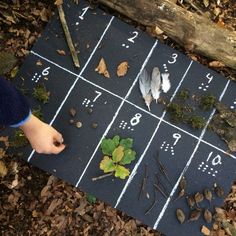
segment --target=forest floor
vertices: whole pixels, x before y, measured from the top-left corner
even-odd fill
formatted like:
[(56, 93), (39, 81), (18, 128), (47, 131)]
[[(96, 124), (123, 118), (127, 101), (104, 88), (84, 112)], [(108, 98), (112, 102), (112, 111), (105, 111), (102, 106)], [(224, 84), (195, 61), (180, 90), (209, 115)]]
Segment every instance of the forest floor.
[[(113, 208), (94, 198), (93, 196), (87, 195), (74, 187), (36, 168), (14, 156), (10, 156), (4, 146), (7, 145), (7, 138), (2, 137), (0, 132), (0, 144), (4, 144), (0, 147), (0, 235), (76, 235), (96, 235), (108, 236), (112, 235), (116, 236), (129, 235), (160, 235), (159, 233), (144, 225), (140, 222)], [(0, 3), (0, 75), (4, 75), (8, 80), (13, 80), (33, 44), (44, 29), (47, 23), (55, 10), (53, 1), (42, 0), (38, 1), (2, 0)], [(191, 11), (205, 14), (222, 27), (228, 28), (236, 30), (236, 5), (235, 0), (184, 0), (177, 3)], [(233, 185), (230, 193), (225, 199), (224, 203), (213, 226), (211, 234), (213, 236), (236, 235), (236, 185)], [(159, 38), (172, 47), (176, 48), (200, 63), (210, 67), (230, 79), (236, 80), (236, 71), (225, 67), (219, 62), (211, 60), (196, 54), (187, 52), (170, 40), (167, 36), (160, 34)], [(114, 12), (111, 12), (131, 24), (136, 24)], [(147, 29), (142, 26), (138, 26), (152, 34), (155, 28), (151, 28)]]

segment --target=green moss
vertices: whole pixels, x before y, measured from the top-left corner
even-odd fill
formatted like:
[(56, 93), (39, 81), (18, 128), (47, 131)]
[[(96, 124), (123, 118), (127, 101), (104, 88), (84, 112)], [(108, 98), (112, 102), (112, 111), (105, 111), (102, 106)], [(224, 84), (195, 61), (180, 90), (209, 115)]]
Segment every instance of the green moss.
[(204, 128), (204, 127), (206, 124), (206, 122), (204, 118), (200, 116), (196, 115), (192, 115), (194, 116), (190, 116), (188, 120), (188, 122), (191, 126), (192, 128), (196, 129), (200, 129)]
[(204, 111), (208, 111), (212, 109), (216, 101), (216, 97), (212, 95), (204, 95), (206, 96), (202, 96), (200, 102), (200, 108)]
[(184, 89), (180, 91), (179, 91), (177, 95), (177, 99), (178, 98), (185, 101), (186, 100), (190, 97), (190, 91), (188, 89)]
[(171, 120), (175, 122), (180, 122), (184, 120), (185, 120), (184, 107), (176, 103), (172, 103), (168, 104), (168, 105), (166, 109), (167, 111), (170, 115)]
[(18, 130), (16, 130), (14, 136), (12, 140), (10, 140), (9, 145), (10, 147), (17, 148), (23, 147), (27, 145), (28, 143), (28, 141), (26, 137), (23, 132), (24, 131)]
[(42, 113), (41, 108), (39, 105), (37, 109), (33, 109), (32, 112), (32, 114), (38, 118), (43, 121), (43, 114)]
[(32, 94), (34, 98), (43, 103), (44, 104), (48, 103), (50, 94), (49, 90), (48, 92), (44, 84), (40, 84), (38, 85), (37, 85)]

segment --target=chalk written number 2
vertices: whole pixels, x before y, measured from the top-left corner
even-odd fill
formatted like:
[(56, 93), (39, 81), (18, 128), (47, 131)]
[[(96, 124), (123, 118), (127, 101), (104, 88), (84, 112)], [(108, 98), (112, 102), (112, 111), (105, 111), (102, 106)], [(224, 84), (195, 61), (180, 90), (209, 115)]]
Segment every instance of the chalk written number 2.
[(128, 38), (128, 40), (129, 42), (134, 43), (134, 39), (138, 37), (138, 32), (137, 31), (133, 31), (132, 33), (134, 36), (130, 38)]

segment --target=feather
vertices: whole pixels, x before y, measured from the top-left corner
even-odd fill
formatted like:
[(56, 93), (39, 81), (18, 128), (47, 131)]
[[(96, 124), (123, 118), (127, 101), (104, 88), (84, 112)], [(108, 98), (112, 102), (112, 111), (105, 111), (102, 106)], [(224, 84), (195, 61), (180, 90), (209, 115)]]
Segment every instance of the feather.
[(161, 74), (162, 78), (162, 91), (165, 93), (167, 93), (171, 87), (171, 82), (170, 84), (169, 75), (171, 74), (167, 73), (163, 73)]
[(154, 67), (152, 72), (151, 83), (151, 92), (153, 97), (156, 101), (157, 103), (157, 101), (160, 96), (161, 82), (161, 78), (160, 71), (158, 67)]
[(151, 86), (151, 80), (150, 76), (145, 68), (144, 68), (139, 76), (139, 86), (142, 96), (145, 101), (145, 103), (149, 110), (150, 112), (150, 106), (152, 99), (151, 92), (150, 94)]

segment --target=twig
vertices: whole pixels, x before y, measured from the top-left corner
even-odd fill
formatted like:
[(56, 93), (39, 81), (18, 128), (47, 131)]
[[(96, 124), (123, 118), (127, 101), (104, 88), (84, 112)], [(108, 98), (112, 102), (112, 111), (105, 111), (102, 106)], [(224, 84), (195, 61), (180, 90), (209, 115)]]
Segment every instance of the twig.
[(166, 198), (168, 198), (168, 197), (160, 187), (156, 184), (154, 184), (155, 188)]
[(68, 46), (70, 50), (71, 54), (75, 67), (79, 68), (80, 66), (77, 54), (75, 50), (75, 48), (69, 31), (67, 23), (65, 17), (65, 15), (62, 5), (57, 5), (58, 10), (61, 23), (65, 34)]
[(138, 200), (140, 199), (142, 193), (144, 193), (146, 186), (148, 176), (147, 171), (147, 164), (145, 164), (145, 170), (144, 179), (143, 177), (141, 188), (140, 188)]
[(156, 198), (156, 193), (154, 190), (154, 200), (150, 207), (145, 211), (145, 215), (149, 214), (153, 208), (154, 208), (158, 201)]
[(168, 175), (164, 166), (158, 158), (157, 156), (156, 161), (158, 162), (160, 171), (161, 171), (166, 178), (167, 180), (170, 184), (171, 185), (172, 185), (171, 181)]
[(96, 181), (110, 176), (113, 175), (113, 172), (106, 174), (96, 177), (94, 177), (93, 176), (92, 181)]
[(157, 172), (156, 174), (157, 186), (158, 184), (161, 188), (162, 186), (162, 189), (165, 194), (165, 195), (169, 195), (168, 190), (167, 191), (166, 186), (164, 186), (163, 182), (162, 184), (160, 179)]

